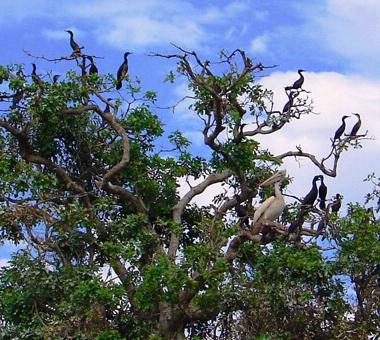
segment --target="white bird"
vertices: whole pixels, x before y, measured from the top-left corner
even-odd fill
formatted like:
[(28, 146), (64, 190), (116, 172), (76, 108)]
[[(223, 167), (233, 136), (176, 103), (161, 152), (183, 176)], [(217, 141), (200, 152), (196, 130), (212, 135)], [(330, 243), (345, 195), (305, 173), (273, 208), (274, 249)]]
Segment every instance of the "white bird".
[(275, 196), (272, 196), (263, 202), (255, 212), (253, 217), (252, 226), (265, 220), (273, 221), (279, 217), (282, 213), (285, 207), (285, 201), (280, 191), (279, 185), (286, 175), (286, 170), (280, 170), (275, 174), (259, 185), (262, 187), (275, 183)]

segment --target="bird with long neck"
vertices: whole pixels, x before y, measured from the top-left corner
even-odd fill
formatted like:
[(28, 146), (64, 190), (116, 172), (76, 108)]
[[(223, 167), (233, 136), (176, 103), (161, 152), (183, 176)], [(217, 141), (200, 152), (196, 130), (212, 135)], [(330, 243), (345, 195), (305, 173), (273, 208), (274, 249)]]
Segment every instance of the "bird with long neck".
[(32, 63), (33, 69), (31, 75), (33, 82), (39, 86), (41, 88), (42, 88), (46, 85), (44, 83), (38, 75), (37, 76), (36, 69), (36, 64)]
[(358, 119), (358, 120), (354, 126), (353, 127), (351, 131), (350, 136), (356, 136), (357, 133), (361, 126), (361, 119), (359, 113), (353, 113)]
[(285, 207), (285, 201), (281, 193), (280, 188), (280, 184), (286, 175), (286, 170), (280, 170), (272, 176), (259, 185), (262, 187), (267, 186), (274, 183), (275, 185), (274, 187), (275, 195), (270, 197), (263, 202), (258, 208), (255, 212), (253, 217), (252, 224), (252, 233), (256, 234), (260, 232), (261, 228), (260, 224), (264, 220), (274, 221), (276, 219), (281, 215)]
[(338, 192), (335, 197), (335, 201), (331, 204), (330, 209), (331, 207), (331, 211), (332, 213), (336, 213), (340, 210), (341, 206), (341, 203), (342, 197)]
[(94, 58), (90, 56), (86, 57), (90, 60), (90, 65), (89, 74), (98, 74), (98, 69), (95, 64), (93, 59)]
[(340, 127), (336, 130), (333, 140), (333, 144), (334, 144), (336, 140), (340, 139), (340, 138), (344, 132), (344, 131), (346, 127), (345, 119), (349, 118), (350, 117), (346, 115), (342, 117), (342, 123)]
[(321, 183), (318, 190), (318, 191), (320, 203), (319, 204), (320, 209), (325, 209), (326, 207), (326, 206), (327, 186), (325, 185), (323, 176), (321, 174), (320, 177)]
[(303, 77), (302, 72), (306, 72), (304, 71), (306, 70), (300, 69), (299, 68), (298, 73), (300, 76), (300, 78), (293, 83), (292, 89), (297, 89), (295, 90), (302, 89), (302, 86), (304, 82), (304, 75)]
[(74, 40), (74, 33), (70, 30), (64, 30), (70, 34), (70, 45), (73, 50), (74, 53), (81, 53), (82, 46), (81, 48)]
[(302, 205), (313, 205), (318, 195), (318, 189), (316, 183), (317, 181), (321, 179), (321, 176), (315, 176), (313, 179), (312, 184), (312, 188), (308, 194), (306, 195), (302, 201)]
[(119, 90), (122, 88), (122, 81), (128, 71), (128, 55), (133, 54), (130, 52), (126, 52), (124, 55), (124, 60), (122, 64), (119, 68), (117, 72), (117, 84), (116, 89)]

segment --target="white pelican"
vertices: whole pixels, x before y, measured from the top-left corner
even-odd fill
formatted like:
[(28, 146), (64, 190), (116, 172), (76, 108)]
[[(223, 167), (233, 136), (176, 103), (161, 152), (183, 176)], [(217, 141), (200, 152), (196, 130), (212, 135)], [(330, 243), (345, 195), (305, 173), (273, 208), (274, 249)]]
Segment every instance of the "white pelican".
[[(281, 215), (284, 209), (285, 205), (285, 201), (283, 197), (280, 192), (279, 185), (286, 175), (286, 170), (280, 170), (275, 174), (259, 185), (262, 187), (275, 183), (275, 196), (271, 196), (263, 202), (255, 212), (253, 217), (252, 226), (256, 224), (261, 228), (259, 222), (260, 223), (264, 220), (274, 221), (276, 219)], [(257, 227), (253, 228), (258, 234)]]

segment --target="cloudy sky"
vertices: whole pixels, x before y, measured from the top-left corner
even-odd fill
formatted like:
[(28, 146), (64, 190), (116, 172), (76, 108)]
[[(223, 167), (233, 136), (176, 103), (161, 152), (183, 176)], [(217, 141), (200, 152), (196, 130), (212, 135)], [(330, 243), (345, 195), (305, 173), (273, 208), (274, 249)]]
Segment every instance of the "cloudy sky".
[[(314, 111), (319, 115), (310, 115), (289, 125), (279, 133), (260, 139), (263, 147), (270, 148), (276, 155), (293, 149), (300, 144), (304, 151), (315, 153), (319, 159), (330, 151), (330, 139), (341, 122), (341, 116), (359, 111), (363, 121), (362, 132), (368, 131), (368, 136), (373, 140), (363, 141), (363, 149), (350, 151), (342, 155), (337, 178), (325, 178), (330, 198), (338, 192), (344, 195), (345, 202), (356, 201), (363, 202), (365, 194), (373, 188), (362, 180), (369, 174), (375, 171), (379, 176), (380, 152), (380, 86), (379, 81), (380, 27), (380, 2), (376, 0), (322, 0), (318, 1), (294, 0), (227, 1), (135, 0), (126, 1), (114, 0), (51, 1), (45, 0), (17, 0), (4, 2), (0, 15), (0, 25), (2, 33), (0, 64), (21, 63), (31, 70), (31, 63), (36, 62), (40, 74), (50, 70), (58, 74), (75, 65), (62, 64), (48, 64), (27, 56), (23, 50), (50, 58), (70, 55), (69, 36), (64, 30), (71, 29), (75, 34), (75, 39), (84, 49), (84, 53), (104, 57), (96, 62), (101, 73), (115, 72), (121, 63), (124, 51), (132, 51), (130, 58), (130, 75), (141, 77), (144, 90), (157, 90), (162, 106), (172, 104), (186, 93), (186, 85), (180, 82), (173, 85), (161, 83), (166, 74), (175, 67), (174, 61), (149, 57), (149, 52), (176, 53), (171, 43), (198, 52), (202, 59), (216, 60), (218, 52), (223, 49), (231, 51), (237, 48), (245, 50), (250, 58), (265, 65), (279, 65), (265, 73), (269, 76), (262, 78), (261, 83), (274, 91), (275, 108), (282, 109), (286, 99), (283, 87), (291, 84), (298, 78), (297, 69), (302, 68), (306, 70), (304, 88), (311, 92), (314, 104)], [(284, 166), (295, 181), (287, 190), (290, 195), (304, 196), (311, 186), (311, 179), (318, 173), (308, 160), (288, 160)], [(157, 109), (157, 114), (164, 120), (169, 130), (181, 128), (190, 136), (196, 146), (200, 139), (199, 126), (194, 116), (183, 105), (174, 115), (171, 111)], [(0, 251), (0, 258), (9, 251), (10, 247), (4, 246)], [(356, 118), (347, 119), (349, 129), (355, 122)]]

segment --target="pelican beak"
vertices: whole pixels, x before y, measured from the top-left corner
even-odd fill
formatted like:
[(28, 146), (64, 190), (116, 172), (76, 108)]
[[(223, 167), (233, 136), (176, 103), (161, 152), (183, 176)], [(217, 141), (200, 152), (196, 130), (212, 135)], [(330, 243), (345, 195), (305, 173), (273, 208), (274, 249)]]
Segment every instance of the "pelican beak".
[(270, 185), (271, 184), (281, 181), (285, 176), (286, 175), (286, 171), (284, 170), (280, 170), (272, 176), (260, 184), (261, 187)]

